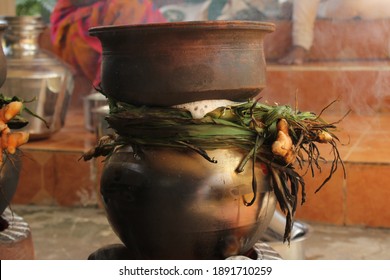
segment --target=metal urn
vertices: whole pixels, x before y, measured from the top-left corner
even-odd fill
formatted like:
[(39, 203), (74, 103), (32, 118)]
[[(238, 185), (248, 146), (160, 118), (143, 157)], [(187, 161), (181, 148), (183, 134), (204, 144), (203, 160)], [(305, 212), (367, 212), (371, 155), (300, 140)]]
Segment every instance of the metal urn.
[(8, 96), (17, 96), (26, 101), (34, 101), (25, 104), (29, 109), (46, 120), (49, 125), (49, 128), (39, 119), (32, 117), (28, 118), (29, 123), (28, 130), (31, 140), (47, 138), (63, 127), (69, 103), (74, 85), (74, 79), (72, 69), (67, 65), (49, 52), (41, 49), (38, 44), (38, 39), (45, 27), (45, 25), (39, 16), (23, 16), (7, 17), (1, 18), (8, 24), (8, 28), (4, 34), (4, 50), (7, 61), (7, 79), (3, 86), (2, 93)]

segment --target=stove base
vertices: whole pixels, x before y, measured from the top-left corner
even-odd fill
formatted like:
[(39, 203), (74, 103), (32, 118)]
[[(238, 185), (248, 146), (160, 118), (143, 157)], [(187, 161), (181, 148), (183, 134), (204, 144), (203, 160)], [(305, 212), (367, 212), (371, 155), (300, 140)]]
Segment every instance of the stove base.
[[(112, 244), (103, 247), (97, 250), (89, 255), (88, 260), (136, 260), (136, 254), (132, 250), (127, 248), (122, 244)], [(281, 256), (271, 247), (267, 244), (263, 242), (259, 242), (254, 245), (252, 251), (248, 252), (247, 256), (243, 255), (232, 256), (226, 259), (228, 260), (282, 260)]]

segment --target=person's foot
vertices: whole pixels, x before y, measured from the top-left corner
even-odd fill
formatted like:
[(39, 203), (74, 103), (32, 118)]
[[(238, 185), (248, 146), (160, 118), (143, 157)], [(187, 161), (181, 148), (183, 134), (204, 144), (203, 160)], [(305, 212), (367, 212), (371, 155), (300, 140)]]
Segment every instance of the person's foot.
[(298, 46), (293, 46), (289, 53), (285, 56), (280, 59), (279, 59), (278, 63), (288, 65), (299, 65), (303, 64), (306, 58), (308, 51), (302, 47)]
[(292, 19), (293, 5), (291, 2), (287, 1), (286, 1), (282, 3), (280, 7), (280, 16), (279, 14), (280, 19), (289, 20), (291, 20)]

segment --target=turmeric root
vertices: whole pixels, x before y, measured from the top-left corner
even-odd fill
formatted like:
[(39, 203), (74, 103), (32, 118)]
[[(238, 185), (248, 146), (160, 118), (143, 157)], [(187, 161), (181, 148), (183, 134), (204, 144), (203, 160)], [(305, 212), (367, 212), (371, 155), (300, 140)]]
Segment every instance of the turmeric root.
[(29, 138), (29, 133), (25, 132), (13, 132), (8, 135), (8, 144), (7, 142), (6, 147), (7, 151), (11, 154), (13, 154), (16, 152), (16, 148), (28, 142)]
[(287, 119), (279, 119), (278, 124), (277, 122), (277, 127), (278, 131), (281, 131), (287, 135), (289, 134), (289, 126), (287, 121), (285, 120)]
[(320, 143), (328, 143), (332, 142), (333, 138), (331, 134), (323, 130), (321, 131), (317, 134), (317, 138), (316, 140)]
[(15, 101), (11, 102), (2, 108), (0, 110), (0, 121), (2, 121), (5, 123), (6, 123), (13, 118), (18, 114), (19, 114), (23, 106), (23, 103), (19, 101)]
[(3, 155), (3, 151), (6, 149), (8, 153), (13, 154), (16, 152), (16, 148), (28, 142), (29, 136), (29, 132), (14, 132), (13, 134), (7, 124), (10, 120), (14, 118), (20, 112), (23, 107), (23, 103), (19, 101), (13, 101), (6, 105), (0, 109), (0, 134), (1, 132), (0, 141), (0, 164), (2, 163)]
[(277, 139), (272, 145), (272, 150), (273, 154), (281, 157), (285, 157), (289, 150), (290, 151), (292, 147), (292, 141), (290, 137), (283, 132), (282, 131), (278, 131)]
[(13, 101), (15, 102), (11, 102), (5, 106), (0, 109), (0, 130), (1, 132), (7, 128), (8, 128), (7, 123), (9, 121), (13, 118), (18, 114), (19, 114), (23, 106), (23, 103), (18, 101)]
[(20, 132), (4, 133), (4, 131), (3, 130), (0, 140), (0, 165), (2, 164), (3, 160), (3, 152), (6, 150), (8, 153), (13, 154), (16, 152), (16, 148), (28, 142), (29, 138), (29, 133), (27, 132)]
[(272, 153), (277, 156), (282, 157), (287, 164), (293, 163), (296, 157), (295, 153), (293, 149), (293, 145), (291, 137), (289, 135), (288, 128), (288, 124), (286, 120), (284, 119), (280, 119), (277, 124), (277, 128), (278, 132), (277, 134), (277, 138), (272, 145)]

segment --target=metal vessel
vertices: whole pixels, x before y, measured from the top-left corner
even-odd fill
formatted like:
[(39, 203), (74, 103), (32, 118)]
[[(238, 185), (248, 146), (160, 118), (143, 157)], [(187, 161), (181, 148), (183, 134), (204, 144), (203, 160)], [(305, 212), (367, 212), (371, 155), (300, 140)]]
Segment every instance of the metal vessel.
[(244, 200), (249, 201), (255, 196), (252, 186), (252, 164), (248, 163), (243, 173), (234, 172), (246, 153), (236, 149), (217, 149), (206, 152), (218, 162), (212, 164), (195, 152), (187, 149), (155, 148), (145, 148), (135, 153), (129, 145), (115, 151), (106, 162), (101, 179), (101, 192), (109, 222), (116, 233), (129, 250), (133, 251), (137, 259), (223, 259), (234, 255), (247, 254), (266, 229), (274, 213), (276, 201), (270, 185), (269, 176), (260, 162), (256, 163), (255, 170), (256, 182), (256, 198), (253, 204), (249, 206), (245, 205)]
[(7, 62), (7, 79), (3, 86), (2, 91), (6, 96), (17, 96), (26, 101), (34, 101), (25, 104), (29, 109), (45, 119), (50, 124), (48, 128), (41, 120), (28, 116), (24, 116), (29, 120), (29, 125), (25, 128), (30, 134), (30, 140), (46, 138), (60, 129), (64, 124), (70, 98), (73, 91), (73, 86), (74, 79), (72, 69), (67, 65), (52, 54), (39, 48), (38, 39), (45, 27), (40, 17), (30, 16), (21, 16), (19, 17), (3, 17), (2, 19), (8, 24), (8, 28), (4, 34), (4, 50)]
[(263, 48), (264, 37), (276, 28), (272, 23), (236, 21), (204, 21), (202, 22), (182, 22), (135, 25), (94, 27), (90, 29), (90, 34), (97, 37), (101, 41), (103, 49), (102, 66), (102, 89), (105, 94), (113, 97), (117, 100), (139, 105), (164, 106), (170, 106), (194, 101), (214, 99), (227, 99), (235, 101), (245, 101), (258, 95), (265, 86), (266, 82), (266, 65)]

